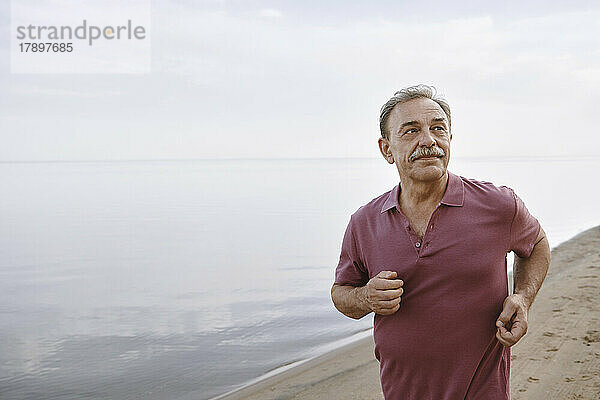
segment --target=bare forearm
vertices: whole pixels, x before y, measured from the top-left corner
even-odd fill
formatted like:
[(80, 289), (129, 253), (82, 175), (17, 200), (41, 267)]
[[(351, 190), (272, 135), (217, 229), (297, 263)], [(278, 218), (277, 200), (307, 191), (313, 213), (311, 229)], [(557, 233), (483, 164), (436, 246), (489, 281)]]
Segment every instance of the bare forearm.
[(331, 290), (331, 295), (334, 305), (340, 312), (349, 317), (355, 319), (360, 319), (372, 311), (368, 307), (366, 300), (365, 286), (357, 287), (334, 284)]
[(521, 258), (515, 255), (514, 272), (514, 293), (522, 295), (525, 300), (528, 307), (530, 307), (534, 300), (537, 293), (541, 287), (547, 272), (550, 262), (550, 251), (547, 239), (542, 229), (536, 244), (529, 258)]

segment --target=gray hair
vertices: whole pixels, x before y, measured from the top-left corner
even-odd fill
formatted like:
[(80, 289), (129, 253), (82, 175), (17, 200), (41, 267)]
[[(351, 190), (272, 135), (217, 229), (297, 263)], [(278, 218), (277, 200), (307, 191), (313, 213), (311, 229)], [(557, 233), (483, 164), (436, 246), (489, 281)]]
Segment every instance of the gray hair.
[(380, 130), (383, 138), (388, 138), (386, 127), (386, 125), (389, 115), (394, 107), (398, 104), (403, 103), (416, 98), (427, 98), (432, 100), (439, 105), (447, 116), (449, 125), (451, 124), (451, 115), (450, 108), (446, 100), (442, 97), (437, 95), (437, 91), (435, 87), (421, 84), (404, 88), (394, 94), (382, 107), (380, 113)]

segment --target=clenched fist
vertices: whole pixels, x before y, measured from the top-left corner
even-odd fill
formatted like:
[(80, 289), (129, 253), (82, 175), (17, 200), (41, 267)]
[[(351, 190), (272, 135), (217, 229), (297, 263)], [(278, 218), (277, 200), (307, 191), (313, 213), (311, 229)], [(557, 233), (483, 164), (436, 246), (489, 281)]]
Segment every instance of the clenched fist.
[(370, 310), (379, 315), (390, 315), (395, 313), (400, 308), (401, 296), (403, 293), (403, 280), (397, 279), (397, 273), (392, 271), (381, 271), (367, 283), (363, 290), (363, 301)]
[(506, 347), (514, 346), (526, 333), (528, 328), (528, 312), (529, 306), (522, 295), (518, 294), (513, 294), (504, 299), (503, 309), (496, 322), (497, 329), (496, 336), (499, 342)]

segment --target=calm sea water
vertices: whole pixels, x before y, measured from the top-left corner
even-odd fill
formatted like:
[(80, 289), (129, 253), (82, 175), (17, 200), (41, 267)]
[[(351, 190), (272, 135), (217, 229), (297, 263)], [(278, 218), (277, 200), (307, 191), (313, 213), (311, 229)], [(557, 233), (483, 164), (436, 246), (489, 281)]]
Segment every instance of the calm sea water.
[[(370, 199), (392, 188), (398, 182), (395, 169), (378, 159), (319, 160), (251, 160), (59, 163), (0, 163), (0, 376), (0, 399), (209, 399), (281, 366), (305, 358), (325, 345), (371, 327), (370, 317), (357, 322), (344, 317), (334, 309), (328, 296), (343, 234), (351, 213)], [(600, 159), (455, 159), (449, 169), (455, 173), (511, 186), (541, 222), (553, 246), (590, 227), (600, 224), (598, 175)]]

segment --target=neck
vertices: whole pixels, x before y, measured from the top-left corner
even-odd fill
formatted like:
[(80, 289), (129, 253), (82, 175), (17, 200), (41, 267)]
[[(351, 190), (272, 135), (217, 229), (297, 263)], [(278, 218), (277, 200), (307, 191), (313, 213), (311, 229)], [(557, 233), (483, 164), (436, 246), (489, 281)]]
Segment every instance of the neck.
[(447, 170), (439, 179), (432, 181), (418, 181), (405, 177), (401, 177), (401, 188), (399, 201), (402, 206), (407, 206), (412, 208), (417, 207), (425, 207), (427, 208), (436, 206), (442, 199), (445, 192), (448, 180), (449, 179)]

